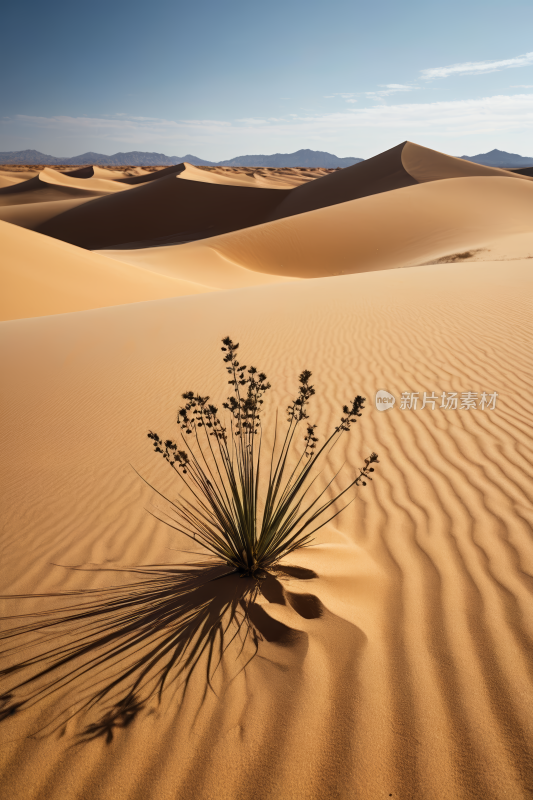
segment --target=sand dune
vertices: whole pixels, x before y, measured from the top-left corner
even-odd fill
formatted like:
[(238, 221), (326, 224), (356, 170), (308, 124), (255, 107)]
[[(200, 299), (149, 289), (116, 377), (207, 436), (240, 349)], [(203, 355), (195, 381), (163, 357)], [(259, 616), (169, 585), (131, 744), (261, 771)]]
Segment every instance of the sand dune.
[(224, 185), (246, 186), (260, 188), (267, 188), (290, 189), (321, 177), (329, 173), (329, 170), (305, 170), (286, 168), (282, 169), (240, 168), (231, 169), (226, 167), (202, 169), (186, 163), (185, 168), (179, 175), (180, 179)]
[(521, 168), (510, 170), (512, 172), (517, 175), (520, 175), (529, 177), (533, 177), (533, 167), (527, 167), (525, 168)]
[[(238, 263), (232, 258), (222, 255), (216, 246), (212, 249), (208, 246), (194, 249), (184, 245), (163, 246), (122, 250), (116, 249), (93, 251), (106, 257), (154, 272), (158, 274), (188, 280), (197, 281), (203, 284), (215, 286), (222, 289), (231, 289), (273, 282), (277, 283), (294, 279), (291, 275), (284, 276), (250, 269)], [(214, 237), (216, 242), (224, 237)]]
[(124, 191), (126, 187), (116, 180), (111, 179), (107, 170), (91, 167), (93, 175), (88, 177), (84, 177), (46, 168), (39, 173), (39, 180), (51, 185), (64, 186), (68, 188), (76, 188), (85, 191), (98, 191), (104, 194)]
[(468, 177), (509, 177), (509, 171), (479, 165), (422, 147), (410, 142), (405, 142), (372, 158), (326, 176), (316, 182), (306, 184), (294, 190), (276, 209), (270, 218), (275, 219), (303, 213), (320, 208), (429, 181)]
[[(402, 162), (406, 170), (417, 182), (422, 183), (429, 181), (466, 177), (509, 177), (509, 171), (504, 169), (490, 167), (451, 156), (410, 142), (405, 142), (402, 152)], [(523, 178), (524, 176), (518, 174), (514, 177)]]
[(101, 250), (103, 254), (129, 263), (147, 266), (165, 274), (185, 274), (182, 270), (221, 270), (226, 261), (247, 269), (290, 277), (307, 278), (410, 266), (438, 259), (450, 261), (474, 258), (488, 260), (506, 255), (497, 245), (500, 238), (519, 236), (518, 249), (509, 252), (514, 257), (528, 257), (531, 253), (531, 239), (533, 235), (533, 183), (510, 178), (475, 177), (459, 179), (443, 179), (362, 198), (189, 244), (132, 250)]
[(4, 222), (0, 222), (0, 239), (2, 243), (2, 258), (0, 269), (3, 291), (0, 303), (0, 320), (57, 314), (148, 300), (280, 282), (280, 277), (254, 272), (222, 260), (217, 269), (196, 268), (163, 270), (145, 269), (141, 261), (136, 265), (127, 266), (122, 263)]
[(136, 168), (132, 170), (108, 169), (93, 165), (82, 167), (77, 169), (66, 171), (59, 173), (69, 177), (74, 178), (90, 179), (115, 180), (125, 181), (133, 176), (130, 174), (133, 172), (135, 176), (141, 177), (145, 175), (150, 174), (141, 168)]
[[(11, 595), (121, 586), (133, 576), (111, 570), (138, 565), (184, 566), (199, 548), (147, 513), (163, 503), (131, 467), (173, 498), (178, 491), (145, 437), (148, 429), (176, 438), (176, 408), (182, 392), (195, 389), (220, 404), (228, 392), (219, 339), (228, 334), (241, 343), (242, 359), (265, 370), (274, 387), (265, 402), (264, 446), (272, 443), (275, 412), (287, 408), (301, 370), (310, 368), (316, 392), (310, 411), (319, 439), (338, 422), (340, 407), (357, 392), (368, 398), (362, 417), (327, 463), (351, 478), (372, 449), (380, 455), (374, 476), (344, 513), (319, 531), (313, 547), (296, 552), (285, 562), (286, 572), (268, 576), (248, 613), (259, 641), (256, 658), (249, 639), (230, 642), (208, 688), (206, 653), (186, 686), (177, 684), (144, 705), (137, 689), (128, 706), (98, 705), (83, 718), (60, 716), (93, 681), (109, 681), (131, 664), (119, 650), (59, 691), (9, 715), (28, 687), (9, 697), (13, 675), (5, 671), (0, 696), (0, 784), (6, 797), (28, 800), (306, 800), (400, 798), (408, 800), (528, 800), (533, 787), (533, 497), (533, 383), (531, 368), (533, 260), (533, 183), (530, 176), (479, 166), (407, 142), (366, 162), (321, 176), (296, 170), (202, 170), (187, 164), (131, 176), (85, 166), (68, 174), (45, 170), (0, 190), (0, 225), (2, 294), (0, 304), (1, 411), (3, 424), (0, 592)], [(67, 599), (0, 599), (3, 616), (63, 606)], [(241, 577), (217, 582), (204, 619), (217, 621), (217, 598), (240, 598)], [(379, 388), (394, 394), (395, 407), (380, 412), (373, 401)], [(139, 613), (130, 598), (121, 624), (138, 631)], [(155, 605), (147, 606), (150, 628), (138, 647), (150, 647)], [(442, 394), (457, 393), (457, 408), (443, 408)], [(496, 408), (481, 408), (481, 395), (496, 393)], [(13, 665), (32, 648), (7, 655), (2, 668)], [(476, 408), (460, 407), (469, 392)], [(89, 647), (80, 664), (99, 654)], [(39, 629), (35, 648), (47, 642)]]
[(28, 180), (36, 176), (38, 172), (34, 170), (13, 170), (9, 168), (4, 168), (0, 167), (0, 188), (4, 188), (4, 186), (12, 185), (18, 183)]
[[(286, 406), (301, 368), (311, 368), (317, 392), (312, 413), (322, 436), (349, 395), (359, 390), (370, 400), (340, 457), (353, 469), (372, 448), (380, 454), (375, 480), (335, 524), (322, 530), (318, 546), (294, 555), (290, 562), (315, 571), (314, 580), (284, 579), (261, 605), (271, 633), (259, 643), (259, 655), (240, 673), (229, 663), (202, 702), (203, 674), (191, 684), (185, 704), (170, 690), (160, 707), (148, 707), (126, 728), (116, 728), (110, 745), (101, 737), (77, 747), (75, 721), (58, 737), (23, 739), (53, 715), (60, 696), (3, 722), (2, 785), (6, 796), (35, 800), (182, 798), (229, 800), (252, 797), (305, 799), (398, 797), (426, 800), (522, 800), (531, 796), (533, 567), (531, 486), (532, 450), (531, 316), (526, 302), (531, 290), (531, 262), (452, 264), (376, 272), (157, 301), (3, 324), (1, 350), (4, 396), (3, 531), (2, 584), (4, 592), (20, 593), (102, 586), (117, 578), (107, 573), (70, 571), (50, 564), (180, 564), (180, 539), (143, 510), (153, 497), (131, 470), (130, 463), (164, 487), (167, 473), (151, 453), (145, 434), (148, 427), (173, 434), (178, 394), (190, 388), (223, 397), (225, 380), (217, 341), (228, 332), (240, 343), (247, 361), (265, 369), (275, 388), (274, 405)], [(400, 410), (399, 396), (403, 392), (499, 392), (496, 410)], [(383, 414), (373, 408), (374, 393), (382, 387), (397, 395), (397, 406)], [(311, 596), (315, 614), (304, 612)]]
[(0, 173), (0, 189), (7, 187), (9, 187), (22, 182), (23, 179), (18, 178), (10, 176), (4, 173)]
[[(205, 170), (186, 164), (145, 175), (112, 182), (115, 187), (133, 185), (143, 189), (140, 193), (100, 198), (82, 208), (74, 208), (39, 225), (39, 232), (88, 249), (101, 249), (123, 245), (140, 247), (209, 238), (227, 232), (251, 227), (266, 222), (290, 217), (376, 195), (385, 195), (395, 190), (442, 180), (473, 178), (505, 178), (530, 183), (529, 177), (475, 164), (406, 142), (378, 156), (345, 169), (331, 172), (313, 180), (295, 170), (277, 170), (275, 175), (266, 170)], [(112, 183), (99, 178), (75, 178), (59, 174), (59, 178), (45, 176), (45, 180), (74, 190), (81, 186), (102, 187)], [(13, 187), (3, 192), (15, 192)]]
[(65, 211), (92, 200), (92, 195), (86, 196), (87, 192), (80, 196), (71, 199), (51, 200), (40, 202), (36, 202), (20, 203), (13, 205), (0, 206), (0, 220), (29, 229), (34, 230), (45, 222), (57, 216)]
[(134, 176), (125, 176), (119, 180), (123, 183), (133, 185), (137, 185), (151, 182), (172, 175), (178, 176), (185, 168), (184, 163), (159, 170), (151, 172), (142, 171), (142, 173)]
[(112, 193), (125, 191), (128, 187), (116, 181), (98, 178), (85, 179), (73, 177), (52, 169), (45, 168), (36, 176), (20, 183), (0, 189), (0, 206), (71, 199), (91, 196), (95, 197)]
[(144, 240), (153, 240), (170, 235), (175, 236), (176, 241), (208, 236), (257, 224), (263, 220), (282, 198), (284, 189), (261, 189), (184, 180), (170, 174), (137, 186), (134, 190), (96, 199), (82, 207), (73, 209), (38, 227), (40, 233), (90, 249), (99, 249), (113, 245)]
[[(54, 170), (42, 170), (34, 181), (4, 196), (4, 206), (0, 192), (0, 219), (34, 230), (68, 210), (96, 196), (106, 195), (120, 187), (125, 188), (158, 181), (170, 176), (185, 180), (222, 186), (239, 186), (258, 189), (280, 189), (289, 190), (315, 178), (328, 171), (282, 170), (200, 170), (188, 164), (182, 164), (151, 172), (139, 171), (139, 175), (129, 176), (124, 172), (108, 170), (96, 167), (85, 167), (69, 172), (61, 172)], [(141, 212), (148, 221), (137, 219), (140, 224), (133, 235), (139, 236), (139, 227), (148, 242), (164, 240), (165, 235), (151, 237), (153, 215), (161, 216), (165, 204), (169, 200), (164, 190), (161, 197), (152, 198), (148, 207)], [(178, 240), (198, 235), (197, 219), (203, 212), (198, 206), (197, 191), (195, 191), (193, 200), (198, 208), (192, 218), (192, 230), (176, 234), (172, 228), (171, 238)], [(62, 238), (62, 234), (56, 237), (57, 230), (64, 230), (64, 220), (59, 220), (41, 231), (48, 235), (54, 230), (54, 238)], [(18, 179), (0, 177), (0, 185), (10, 186), (23, 183)], [(209, 191), (202, 200), (211, 204), (225, 201), (220, 196), (212, 197)], [(180, 206), (186, 205), (189, 198), (187, 190), (178, 193)], [(118, 204), (105, 213), (119, 215), (123, 213), (122, 205)], [(87, 225), (91, 228), (95, 224), (92, 209)], [(61, 194), (50, 190), (50, 185), (62, 187)], [(260, 221), (266, 215), (262, 212), (259, 217), (252, 215), (252, 222)], [(260, 202), (259, 206), (268, 210), (273, 204)], [(249, 214), (244, 214), (243, 222), (249, 224)], [(238, 220), (230, 225), (230, 229), (241, 224)], [(169, 230), (170, 224), (166, 221), (162, 230)], [(212, 232), (208, 230), (200, 232), (201, 237)], [(129, 226), (127, 236), (131, 235)], [(87, 245), (86, 238), (81, 240)]]

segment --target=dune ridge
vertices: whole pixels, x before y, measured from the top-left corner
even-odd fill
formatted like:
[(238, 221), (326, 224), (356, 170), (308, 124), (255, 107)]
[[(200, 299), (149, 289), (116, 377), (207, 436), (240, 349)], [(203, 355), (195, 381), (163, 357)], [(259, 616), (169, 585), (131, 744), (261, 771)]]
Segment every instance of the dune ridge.
[(504, 178), (530, 183), (529, 177), (471, 163), (429, 150), (408, 141), (386, 152), (348, 168), (333, 172), (295, 187), (261, 177), (238, 174), (234, 177), (184, 165), (140, 178), (126, 179), (136, 185), (136, 192), (98, 198), (83, 208), (75, 208), (46, 221), (36, 228), (39, 232), (88, 249), (99, 250), (126, 244), (130, 247), (164, 243), (172, 236), (175, 243), (208, 238), (232, 231), (252, 227), (267, 222), (295, 216), (375, 195), (386, 195), (392, 191), (436, 181), (471, 177)]
[(34, 230), (47, 221), (54, 218), (65, 211), (87, 202), (94, 196), (90, 193), (84, 193), (83, 195), (71, 198), (37, 202), (19, 203), (12, 205), (0, 206), (0, 220), (16, 225), (23, 228)]
[[(530, 795), (532, 723), (531, 598), (533, 588), (532, 508), (529, 476), (532, 468), (531, 315), (528, 307), (531, 261), (509, 262), (503, 277), (500, 263), (438, 265), (344, 276), (157, 301), (3, 324), (2, 371), (11, 390), (2, 407), (8, 436), (2, 478), (5, 491), (2, 584), (9, 593), (102, 585), (103, 574), (66, 572), (49, 564), (179, 563), (181, 542), (141, 509), (152, 499), (127, 464), (166, 485), (166, 474), (153, 459), (145, 437), (147, 427), (172, 431), (176, 399), (188, 387), (225, 396), (217, 341), (228, 332), (241, 343), (247, 359), (265, 369), (274, 386), (274, 406), (286, 404), (299, 369), (312, 369), (317, 389), (313, 413), (320, 434), (329, 428), (347, 394), (357, 390), (369, 398), (350, 444), (337, 457), (354, 468), (369, 448), (380, 452), (379, 474), (344, 515), (322, 532), (319, 546), (299, 553), (291, 561), (318, 574), (312, 581), (283, 580), (279, 595), (262, 601), (266, 615), (291, 635), (260, 642), (260, 656), (226, 686), (222, 681), (200, 707), (201, 676), (183, 706), (170, 694), (160, 709), (143, 713), (107, 747), (102, 740), (71, 748), (72, 726), (61, 739), (21, 740), (52, 708), (10, 718), (1, 757), (5, 791), (27, 797), (101, 799), (110, 789), (119, 798), (179, 796), (227, 800), (255, 795), (302, 798), (353, 797), (526, 798)], [(378, 387), (392, 392), (497, 391), (498, 401), (494, 411), (400, 410), (379, 413), (371, 402)], [(304, 617), (302, 596), (313, 596), (320, 616)]]
[[(78, 186), (103, 182), (95, 170), (82, 173), (85, 177), (60, 174), (52, 180), (46, 171), (41, 185), (61, 189), (69, 199), (8, 205), (0, 209), (0, 219), (97, 253), (147, 272), (143, 279), (153, 287), (144, 299), (167, 296), (171, 285), (164, 281), (157, 296), (155, 275), (177, 280), (176, 295), (206, 289), (228, 289), (281, 280), (318, 277), (426, 264), (530, 257), (533, 253), (531, 214), (533, 184), (529, 178), (439, 154), (408, 142), (372, 159), (288, 189), (257, 184), (256, 169), (221, 175), (185, 164), (131, 178), (103, 181), (129, 190), (92, 198), (90, 190), (78, 192)], [(68, 308), (66, 287), (62, 287), (62, 305), (42, 293), (44, 284), (39, 281), (33, 288), (32, 313), (55, 313), (49, 309), (80, 310), (79, 294), (74, 291), (72, 308)], [(18, 281), (14, 311), (4, 310), (10, 319), (26, 307), (27, 284)], [(32, 178), (20, 194), (34, 197)]]
[(229, 230), (258, 224), (279, 201), (283, 189), (270, 189), (181, 180), (173, 174), (143, 183), (126, 192), (93, 200), (84, 210), (74, 208), (39, 226), (37, 232), (90, 249), (101, 249), (110, 245), (174, 235), (177, 241), (209, 236)]
[[(490, 260), (498, 250), (498, 239), (506, 238), (510, 256), (521, 257), (533, 256), (533, 184), (507, 178), (471, 177), (438, 180), (365, 197), (191, 243), (139, 249), (101, 249), (101, 254), (132, 264), (147, 266), (165, 274), (181, 274), (183, 270), (223, 270), (224, 260), (255, 271), (288, 277), (309, 278), (410, 266), (441, 258), (453, 260), (454, 254)], [(516, 245), (511, 245), (510, 239), (514, 234), (518, 237)]]
[(122, 191), (128, 188), (119, 182), (100, 178), (76, 178), (54, 170), (45, 168), (34, 177), (24, 181), (0, 189), (0, 206), (10, 206), (20, 204), (63, 200), (68, 198), (95, 197)]
[(193, 270), (155, 271), (142, 265), (128, 265), (22, 228), (5, 222), (0, 222), (0, 237), (2, 241), (2, 261), (0, 268), (3, 291), (0, 303), (0, 320), (76, 312), (93, 308), (140, 302), (155, 299), (279, 282), (280, 277), (254, 272), (230, 263), (220, 270)]
[(216, 290), (215, 288), (188, 281), (163, 276), (117, 262), (62, 242), (55, 241), (6, 222), (0, 222), (0, 234), (2, 242), (2, 262), (0, 267), (3, 289), (0, 305), (0, 319), (5, 320), (70, 312), (125, 303), (133, 303), (156, 298)]

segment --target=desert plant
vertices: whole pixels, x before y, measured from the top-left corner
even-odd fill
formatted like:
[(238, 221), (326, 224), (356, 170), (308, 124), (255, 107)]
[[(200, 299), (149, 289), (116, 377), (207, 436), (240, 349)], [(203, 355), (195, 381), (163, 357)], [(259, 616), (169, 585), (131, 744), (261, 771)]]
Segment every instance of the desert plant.
[(315, 482), (320, 472), (318, 462), (361, 415), (365, 398), (358, 396), (343, 409), (338, 424), (320, 447), (315, 425), (308, 423), (307, 407), (315, 392), (307, 369), (300, 374), (297, 396), (288, 406), (285, 433), (278, 437), (277, 416), (272, 451), (262, 450), (261, 408), (270, 385), (265, 374), (239, 363), (236, 354), (239, 346), (228, 337), (223, 340), (224, 360), (232, 389), (224, 408), (230, 424), (224, 427), (216, 407), (205, 397), (187, 391), (177, 416), (182, 446), (149, 432), (156, 451), (169, 463), (192, 494), (171, 504), (177, 517), (168, 523), (204, 546), (213, 559), (177, 567), (152, 565), (110, 570), (140, 574), (142, 580), (110, 587), (1, 599), (36, 600), (69, 597), (69, 604), (5, 618), (8, 628), (0, 633), (0, 655), (10, 660), (0, 674), (8, 683), (0, 696), (0, 721), (54, 696), (57, 712), (40, 730), (58, 729), (78, 714), (86, 717), (81, 740), (104, 736), (109, 744), (117, 730), (128, 726), (154, 696), (161, 700), (164, 689), (172, 684), (186, 692), (194, 670), (204, 664), (207, 691), (223, 657), (233, 648), (238, 669), (244, 669), (257, 651), (265, 621), (255, 600), (267, 586), (267, 570), (274, 573), (268, 579), (278, 585), (283, 574), (302, 579), (317, 577), (312, 571), (276, 563), (284, 556), (311, 543), (317, 530), (344, 510), (335, 504), (353, 487), (369, 480), (378, 456), (373, 452), (343, 489), (334, 489), (338, 473), (319, 491)]
[[(227, 337), (221, 341), (231, 392), (223, 406), (229, 419), (229, 427), (223, 424), (217, 407), (209, 402), (210, 398), (190, 391), (183, 394), (184, 403), (178, 410), (177, 418), (183, 446), (149, 431), (155, 449), (172, 467), (192, 494), (190, 499), (183, 496), (172, 506), (177, 518), (167, 524), (201, 544), (216, 558), (238, 573), (259, 580), (284, 556), (311, 543), (314, 534), (343, 510), (337, 503), (353, 486), (365, 485), (378, 460), (377, 454), (372, 452), (347, 486), (328, 495), (340, 472), (312, 499), (310, 492), (318, 473), (318, 461), (360, 417), (365, 399), (358, 394), (350, 404), (343, 407), (339, 422), (321, 446), (317, 447), (316, 425), (308, 424), (307, 407), (316, 390), (309, 383), (312, 373), (306, 369), (300, 374), (297, 397), (287, 407), (287, 426), (283, 437), (278, 437), (277, 415), (273, 447), (267, 459), (262, 452), (263, 433), (261, 415), (265, 394), (271, 387), (264, 373), (237, 361), (238, 344)], [(295, 435), (303, 422), (306, 428), (300, 453), (291, 461)]]

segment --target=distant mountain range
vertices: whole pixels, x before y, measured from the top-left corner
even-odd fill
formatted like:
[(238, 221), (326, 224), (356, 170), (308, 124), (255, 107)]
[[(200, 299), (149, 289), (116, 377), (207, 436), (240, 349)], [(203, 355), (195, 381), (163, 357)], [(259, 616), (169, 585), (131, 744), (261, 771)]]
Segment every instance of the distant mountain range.
[(525, 157), (496, 149), (487, 153), (474, 156), (462, 156), (461, 158), (475, 163), (493, 167), (512, 169), (511, 168), (533, 167), (533, 158)]
[(241, 156), (230, 160), (219, 162), (218, 166), (266, 167), (281, 168), (299, 167), (318, 168), (344, 168), (363, 161), (363, 159), (352, 157), (340, 158), (327, 152), (302, 149), (294, 153), (288, 154), (277, 153), (269, 156), (263, 155), (255, 155)]
[[(327, 152), (302, 149), (294, 153), (288, 154), (277, 153), (272, 155), (246, 155), (219, 162), (208, 161), (189, 154), (182, 156), (167, 156), (161, 153), (137, 151), (108, 155), (92, 152), (87, 152), (71, 158), (50, 156), (35, 150), (0, 152), (0, 164), (7, 165), (19, 164), (64, 165), (76, 166), (89, 164), (103, 166), (172, 166), (185, 161), (197, 166), (258, 167), (283, 168), (297, 167), (308, 168), (344, 168), (363, 161), (363, 159), (352, 157), (340, 158)], [(489, 166), (509, 169), (533, 167), (533, 159), (495, 149), (487, 153), (470, 156), (461, 156), (462, 159)]]
[(241, 156), (227, 161), (215, 162), (206, 161), (190, 154), (179, 157), (175, 156), (167, 156), (161, 153), (134, 151), (109, 155), (89, 152), (71, 158), (50, 156), (35, 150), (0, 152), (0, 164), (7, 165), (19, 164), (62, 165), (134, 166), (172, 166), (186, 161), (196, 166), (265, 167), (279, 168), (283, 167), (334, 168), (350, 166), (363, 160), (359, 158), (341, 158), (326, 152), (303, 149), (291, 154), (257, 155)]
[(170, 166), (181, 163), (185, 160), (198, 165), (210, 165), (211, 163), (189, 155), (181, 157), (169, 157), (160, 153), (134, 151), (126, 153), (117, 153), (110, 156), (93, 152), (87, 152), (75, 157), (54, 157), (35, 150), (25, 150), (0, 153), (0, 163), (6, 165), (15, 164), (66, 165), (82, 165), (117, 166)]

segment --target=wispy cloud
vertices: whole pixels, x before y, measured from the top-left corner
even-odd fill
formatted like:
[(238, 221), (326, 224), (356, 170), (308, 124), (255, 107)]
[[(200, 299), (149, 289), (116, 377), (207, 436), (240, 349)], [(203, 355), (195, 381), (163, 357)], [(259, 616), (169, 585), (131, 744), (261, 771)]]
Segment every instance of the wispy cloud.
[(400, 84), (390, 83), (392, 84), (380, 84), (380, 86), (384, 86), (386, 90), (387, 89), (391, 91), (409, 91), (416, 87), (410, 85)]
[(76, 140), (89, 136), (107, 150), (114, 146), (149, 149), (164, 148), (170, 155), (179, 155), (181, 151), (205, 145), (229, 148), (245, 146), (250, 147), (265, 141), (295, 143), (303, 141), (325, 143), (338, 134), (356, 135), (359, 129), (388, 129), (398, 132), (398, 138), (415, 138), (420, 134), (453, 137), (493, 132), (527, 129), (533, 127), (533, 93), (527, 94), (503, 95), (459, 101), (444, 101), (428, 103), (400, 103), (359, 108), (345, 108), (341, 111), (322, 114), (291, 114), (281, 118), (252, 118), (232, 121), (208, 120), (171, 120), (136, 117), (95, 118), (58, 116), (49, 118), (45, 117), (19, 116), (11, 118), (7, 125), (37, 136), (38, 131), (48, 130), (57, 138)]
[(329, 99), (337, 97), (350, 101), (351, 99), (356, 97), (356, 93), (354, 92), (338, 92), (336, 93), (332, 93), (334, 94), (323, 96), (327, 99)]
[(523, 67), (533, 65), (533, 51), (510, 59), (503, 60), (470, 62), (459, 63), (447, 66), (425, 69), (421, 71), (421, 78), (425, 80), (429, 80), (437, 78), (445, 78), (454, 75), (474, 75), (483, 74), (500, 71), (505, 69)]
[[(65, 138), (77, 138), (81, 135), (94, 137), (102, 141), (130, 143), (140, 146), (149, 145), (155, 146), (157, 142), (182, 141), (194, 142), (205, 133), (221, 135), (227, 130), (234, 129), (234, 125), (230, 121), (204, 119), (200, 120), (171, 120), (139, 116), (117, 115), (113, 117), (75, 117), (65, 116), (43, 117), (24, 115), (18, 115), (9, 119), (8, 124), (16, 124), (25, 128), (53, 131)], [(247, 124), (252, 125), (251, 119)]]
[(368, 98), (380, 99), (399, 92), (408, 92), (416, 90), (418, 87), (412, 85), (396, 84), (393, 83), (389, 84), (380, 84), (382, 88), (378, 90), (364, 92), (364, 95)]
[(373, 91), (351, 92), (338, 92), (324, 97), (328, 99), (335, 98), (340, 98), (344, 100), (348, 103), (357, 103), (361, 97), (371, 99), (379, 99), (400, 92), (406, 92), (416, 90), (418, 87), (411, 85), (391, 83), (389, 84), (380, 84), (380, 88)]

